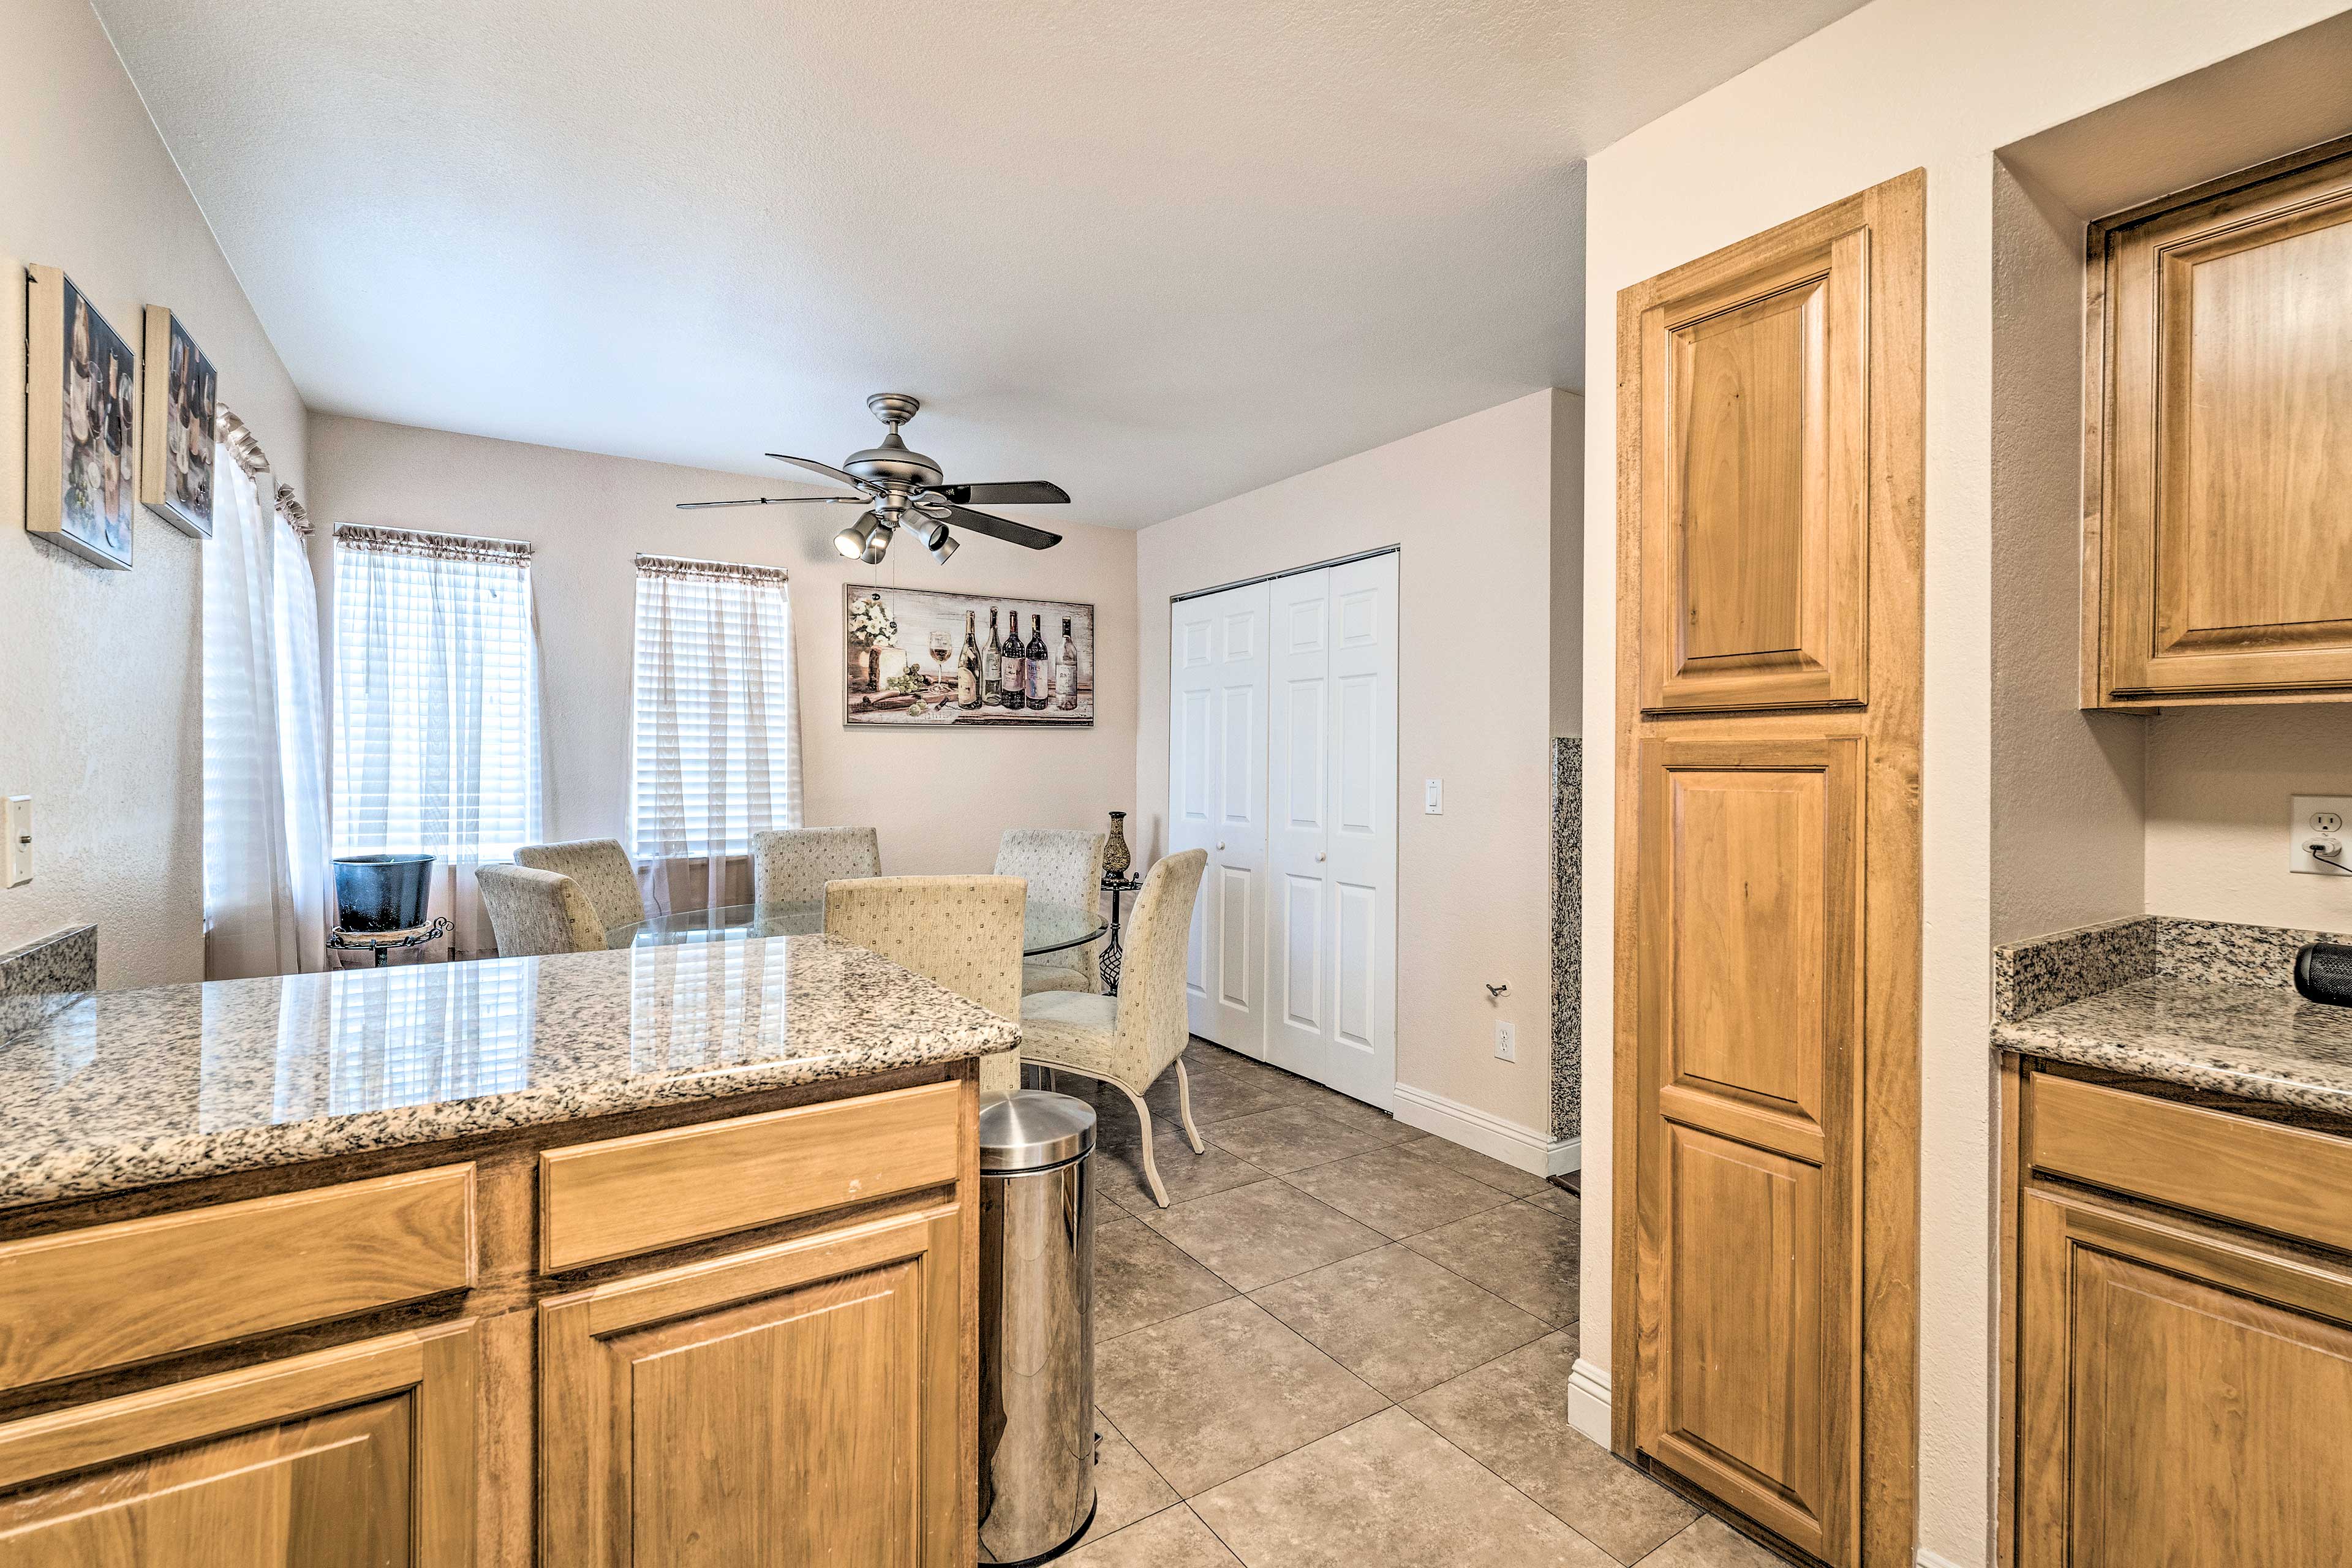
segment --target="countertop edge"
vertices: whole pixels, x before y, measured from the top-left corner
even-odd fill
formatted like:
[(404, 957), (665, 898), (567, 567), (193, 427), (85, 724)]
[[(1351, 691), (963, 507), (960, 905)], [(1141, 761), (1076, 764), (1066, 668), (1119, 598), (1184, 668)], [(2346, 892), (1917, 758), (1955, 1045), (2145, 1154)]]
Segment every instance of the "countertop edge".
[(2352, 1090), (2255, 1071), (2074, 1028), (2036, 1027), (2037, 1016), (1991, 1025), (1991, 1047), (2041, 1059), (2098, 1068), (2248, 1100), (2352, 1117)]

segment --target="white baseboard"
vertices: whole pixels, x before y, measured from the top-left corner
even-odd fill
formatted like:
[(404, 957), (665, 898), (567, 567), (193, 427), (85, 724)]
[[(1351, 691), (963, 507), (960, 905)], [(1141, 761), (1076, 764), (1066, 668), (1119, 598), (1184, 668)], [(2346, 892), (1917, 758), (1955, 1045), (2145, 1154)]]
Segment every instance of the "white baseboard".
[(1610, 1373), (1580, 1356), (1572, 1365), (1569, 1385), (1568, 1414), (1571, 1427), (1605, 1447), (1612, 1443), (1611, 1385)]
[(1439, 1095), (1400, 1083), (1394, 1089), (1393, 1114), (1400, 1122), (1471, 1149), (1526, 1173), (1547, 1177), (1580, 1170), (1580, 1139), (1553, 1141), (1540, 1132)]

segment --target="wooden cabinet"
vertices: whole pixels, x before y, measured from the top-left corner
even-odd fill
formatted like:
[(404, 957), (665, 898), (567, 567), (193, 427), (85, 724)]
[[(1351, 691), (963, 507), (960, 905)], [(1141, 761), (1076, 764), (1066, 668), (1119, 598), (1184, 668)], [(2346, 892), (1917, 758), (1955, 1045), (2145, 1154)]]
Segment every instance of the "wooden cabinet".
[(472, 1561), (477, 1461), (473, 1324), (460, 1322), (205, 1377), (0, 1426), (0, 1568), (463, 1568)]
[(805, 1238), (555, 1298), (541, 1305), (541, 1536), (546, 1568), (626, 1563), (640, 1568), (709, 1563), (883, 1563), (950, 1568), (962, 1547), (960, 1212), (952, 1205), (821, 1232)]
[(2352, 144), (2337, 142), (2091, 226), (2092, 339), (2087, 354), (2085, 707), (2352, 695)]
[(2352, 1399), (2352, 1258), (2200, 1217), (2254, 1213), (2266, 1226), (2293, 1223), (2302, 1197), (2317, 1221), (2344, 1207), (2344, 1193), (2309, 1163), (2330, 1162), (2339, 1175), (2352, 1141), (2038, 1072), (2027, 1075), (2022, 1100), (2025, 1176), (2015, 1205), (2013, 1530), (2015, 1568), (2298, 1568), (2352, 1560), (2352, 1446), (2345, 1442)]
[(1924, 176), (1914, 173), (1627, 289), (1619, 299), (1619, 582), (1615, 1285), (1613, 1447), (1702, 1490), (1796, 1551), (1843, 1568), (1909, 1568), (1913, 1533), (1916, 1413), (1916, 1130)]

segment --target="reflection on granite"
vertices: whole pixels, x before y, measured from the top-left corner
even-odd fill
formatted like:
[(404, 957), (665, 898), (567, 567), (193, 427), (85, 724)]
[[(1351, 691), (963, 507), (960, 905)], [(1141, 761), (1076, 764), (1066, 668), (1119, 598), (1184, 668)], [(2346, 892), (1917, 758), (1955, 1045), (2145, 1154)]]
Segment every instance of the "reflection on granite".
[(96, 989), (98, 931), (93, 924), (68, 929), (0, 954), (0, 1037), (34, 1024), (71, 1004), (76, 994)]
[(90, 994), (0, 1041), (0, 1207), (483, 1132), (962, 1059), (1017, 1045), (1018, 1026), (868, 952), (820, 935), (607, 952), (412, 966)]
[(2352, 940), (2338, 934), (2313, 931), (2200, 921), (2170, 916), (2144, 916), (2100, 924), (1995, 949), (1994, 956), (1995, 1019), (2013, 1023), (2141, 979), (2160, 977), (2189, 984), (2236, 984), (2291, 988), (2294, 955), (2307, 942)]
[(2311, 1110), (2352, 1115), (2352, 1009), (2307, 1003), (2291, 990), (2265, 984), (2196, 983), (2158, 976), (2132, 982), (2020, 1021), (1998, 1023), (1993, 1029), (1994, 1045), (2021, 1053)]

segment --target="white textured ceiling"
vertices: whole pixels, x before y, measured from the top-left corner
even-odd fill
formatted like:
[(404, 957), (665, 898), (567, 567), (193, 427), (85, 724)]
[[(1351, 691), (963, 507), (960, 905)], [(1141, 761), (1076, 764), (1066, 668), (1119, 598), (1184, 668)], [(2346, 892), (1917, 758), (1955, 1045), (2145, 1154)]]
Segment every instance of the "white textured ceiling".
[(96, 0), (97, 8), (305, 399), (326, 412), (782, 478), (764, 448), (837, 460), (877, 436), (865, 395), (908, 390), (928, 405), (908, 436), (959, 481), (1051, 478), (1076, 504), (1034, 516), (1139, 527), (1543, 386), (1580, 384), (1583, 156), (1840, 16), (1860, 0)]

